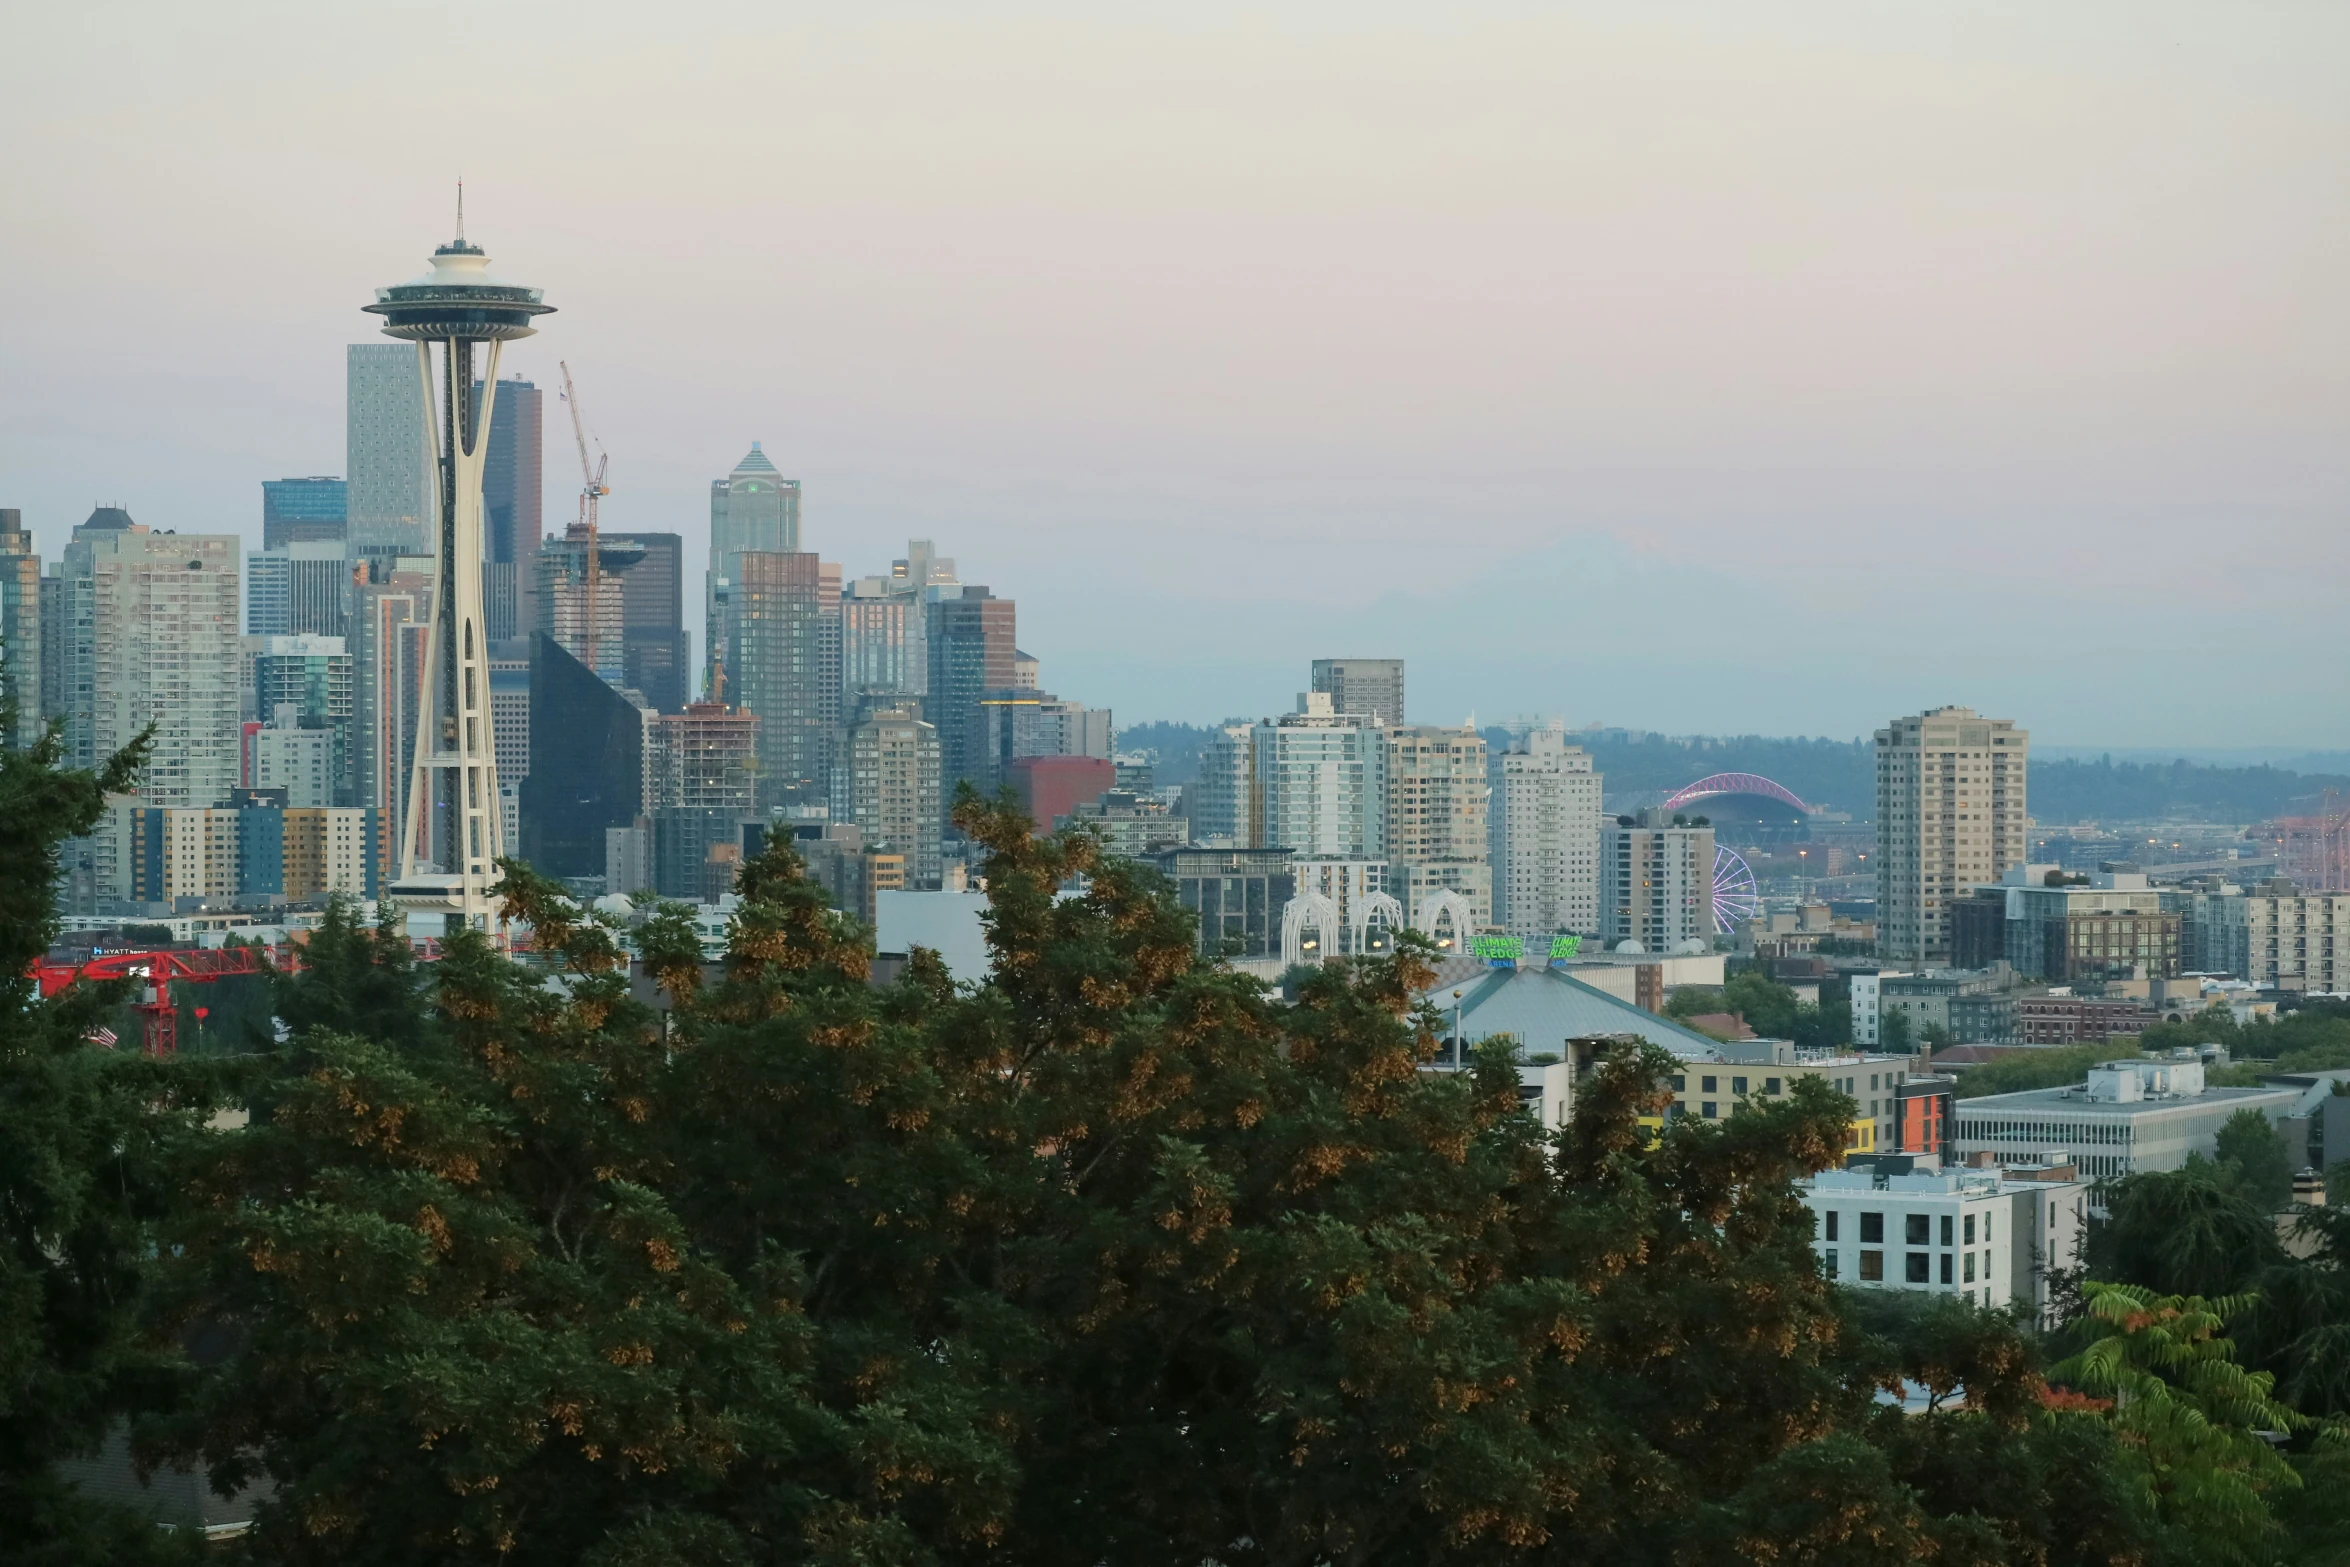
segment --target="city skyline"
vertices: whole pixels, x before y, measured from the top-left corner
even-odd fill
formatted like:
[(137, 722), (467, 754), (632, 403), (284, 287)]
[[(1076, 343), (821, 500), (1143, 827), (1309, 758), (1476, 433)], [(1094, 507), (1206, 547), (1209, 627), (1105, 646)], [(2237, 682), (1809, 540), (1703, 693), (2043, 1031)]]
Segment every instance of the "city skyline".
[[(276, 35), (252, 20), (184, 39), (151, 7), (33, 18), (10, 116), (50, 155), (9, 175), (21, 224), (0, 242), (0, 276), (58, 308), (0, 325), (0, 352), (59, 371), (0, 390), (0, 469), (46, 557), (100, 500), (162, 528), (260, 539), (259, 482), (341, 469), (349, 287), (442, 226), (459, 172), (515, 269), (580, 302), (565, 345), (613, 462), (608, 529), (682, 534), (687, 582), (702, 573), (708, 486), (756, 439), (805, 490), (805, 545), (858, 577), (924, 537), (1023, 606), (1022, 639), (1070, 697), (1143, 718), (1212, 722), (1285, 706), (1303, 660), (1336, 648), (1411, 660), (1417, 722), (1538, 711), (1675, 732), (1867, 734), (1886, 715), (1949, 699), (2022, 715), (2057, 746), (2350, 746), (2324, 619), (2349, 570), (2330, 547), (2350, 485), (2338, 291), (2350, 223), (2331, 161), (2350, 119), (2333, 89), (2350, 22), (2317, 6), (2231, 17), (2084, 7), (2063, 16), (1899, 19), (1812, 5), (1762, 23), (1711, 12), (1703, 34), (1614, 7), (1546, 21), (1475, 10), (1442, 27), (1299, 8), (1268, 29), (1209, 11), (1180, 29), (1009, 12), (992, 27), (693, 13), (624, 52), (615, 14), (593, 9), (458, 147), (430, 136), (385, 157), (410, 47), (320, 21)], [(312, 134), (227, 112), (217, 72), (274, 72)], [(577, 123), (571, 65), (627, 88), (626, 130)], [(274, 287), (209, 306), (257, 232), (276, 247)], [(626, 303), (657, 272), (696, 284), (654, 318)], [(552, 531), (578, 482), (559, 439), (545, 473)], [(553, 385), (555, 347), (531, 344), (503, 372)], [(794, 86), (755, 102), (734, 89), (764, 60)], [(175, 234), (168, 268), (136, 239), (161, 223)], [(319, 204), (313, 222), (276, 220), (291, 190)], [(490, 11), (484, 30), (519, 37), (522, 15)], [(1122, 100), (1177, 104), (1160, 124)]]

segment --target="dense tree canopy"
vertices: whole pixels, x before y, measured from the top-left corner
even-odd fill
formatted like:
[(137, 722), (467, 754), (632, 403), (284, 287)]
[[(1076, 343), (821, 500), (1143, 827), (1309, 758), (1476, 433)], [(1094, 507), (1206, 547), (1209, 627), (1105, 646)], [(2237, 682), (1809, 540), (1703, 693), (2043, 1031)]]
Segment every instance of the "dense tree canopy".
[[(185, 1548), (59, 1489), (44, 1463), (133, 1418), (143, 1451), (267, 1489), (244, 1559), (303, 1564), (1141, 1563), (2202, 1562), (2339, 1528), (2324, 1488), (2288, 1483), (2332, 1461), (2329, 1369), (2223, 1401), (2233, 1347), (2203, 1332), (2180, 1395), (2219, 1436), (2180, 1447), (2150, 1484), (2113, 1397), (2045, 1386), (2031, 1334), (1963, 1303), (1847, 1293), (1819, 1275), (1795, 1181), (1839, 1158), (1851, 1102), (1816, 1083), (1724, 1121), (1657, 1124), (1668, 1060), (1627, 1039), (1578, 1087), (1570, 1123), (1554, 1136), (1526, 1113), (1506, 1044), (1458, 1075), (1428, 1073), (1438, 1020), (1411, 1002), (1428, 977), (1415, 952), (1320, 969), (1287, 1002), (1196, 953), (1166, 886), (1081, 836), (1036, 840), (1019, 812), (967, 804), (959, 821), (988, 848), (992, 980), (959, 987), (922, 956), (891, 986), (870, 983), (867, 933), (829, 907), (781, 840), (745, 868), (724, 962), (706, 971), (690, 923), (666, 909), (630, 937), (651, 988), (634, 988), (617, 933), (521, 866), (507, 867), (508, 906), (535, 936), (528, 964), (463, 935), (421, 966), (398, 931), (335, 913), (277, 999), (284, 1030), (230, 1059), (149, 1062), (82, 1043), (78, 997), (39, 1006), (20, 990), (6, 1021), (9, 1256), (0, 1552), (99, 1561)], [(2254, 1307), (2311, 1368), (2343, 1312), (2316, 1274)], [(51, 832), (83, 822), (96, 784), (43, 764), (21, 784), (64, 790)], [(2260, 1516), (2169, 1505), (2177, 1484), (2224, 1490), (2234, 1474)], [(2294, 1450), (2256, 1467), (2242, 1437), (2290, 1410)], [(2234, 1174), (2211, 1222), (2241, 1224), (2247, 1186)], [(1887, 1398), (1923, 1389), (1929, 1415)]]

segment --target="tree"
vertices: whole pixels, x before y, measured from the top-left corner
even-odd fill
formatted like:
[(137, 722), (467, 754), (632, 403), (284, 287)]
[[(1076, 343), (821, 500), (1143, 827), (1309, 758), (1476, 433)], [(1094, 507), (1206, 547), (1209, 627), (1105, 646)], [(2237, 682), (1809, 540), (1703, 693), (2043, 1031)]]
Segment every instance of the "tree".
[(2262, 1111), (2247, 1108), (2233, 1114), (2217, 1133), (2216, 1163), (2241, 1183), (2250, 1199), (2266, 1213), (2283, 1209), (2290, 1200), (2297, 1163), (2288, 1152), (2282, 1134)]
[(2271, 1561), (2285, 1536), (2269, 1502), (2301, 1488), (2300, 1475), (2260, 1434), (2306, 1428), (2310, 1422), (2272, 1397), (2273, 1378), (2238, 1365), (2223, 1327), (2251, 1304), (2246, 1299), (2168, 1295), (2138, 1286), (2093, 1282), (2085, 1285), (2090, 1340), (2078, 1354), (2050, 1369), (2050, 1379), (2112, 1403), (2110, 1419), (2123, 1438), (2115, 1456), (2147, 1505), (2195, 1559), (2246, 1564)]
[(2240, 1180), (2208, 1161), (2193, 1159), (2179, 1170), (2137, 1173), (2120, 1178), (2108, 1189), (2109, 1221), (2090, 1235), (2090, 1268), (2102, 1279), (2162, 1294), (2230, 1298), (2250, 1288), (2261, 1270), (2282, 1256), (2274, 1223)]
[(61, 844), (98, 823), (107, 793), (127, 789), (145, 761), (145, 735), (96, 772), (63, 769), (61, 733), (54, 726), (35, 746), (0, 751), (0, 1559), (41, 1564), (181, 1558), (187, 1546), (63, 1487), (49, 1468), (53, 1459), (92, 1454), (110, 1426), (154, 1405), (170, 1361), (142, 1344), (138, 1333), (150, 1236), (145, 1226), (171, 1196), (160, 1170), (160, 1150), (171, 1129), (192, 1115), (181, 1075), (132, 1053), (102, 1050), (87, 1039), (126, 987), (74, 987), (46, 999), (37, 994), (30, 970), (57, 937), (55, 899)]
[(1881, 1004), (1879, 1018), (1879, 1047), (1885, 1054), (1908, 1054), (1912, 1047), (1912, 1032), (1910, 1019), (1906, 1010), (1901, 1008), (1884, 1008)]

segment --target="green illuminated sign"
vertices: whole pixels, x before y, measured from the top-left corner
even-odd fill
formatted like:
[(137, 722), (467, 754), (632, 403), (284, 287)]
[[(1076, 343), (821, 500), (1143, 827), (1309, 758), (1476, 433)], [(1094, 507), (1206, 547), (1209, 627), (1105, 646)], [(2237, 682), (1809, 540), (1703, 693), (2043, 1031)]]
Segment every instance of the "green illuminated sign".
[(1473, 941), (1472, 950), (1475, 957), (1492, 965), (1517, 964), (1523, 953), (1523, 943), (1518, 938), (1506, 936), (1479, 936)]
[(1582, 937), (1574, 935), (1557, 935), (1552, 938), (1549, 949), (1549, 959), (1554, 962), (1573, 959), (1578, 954)]

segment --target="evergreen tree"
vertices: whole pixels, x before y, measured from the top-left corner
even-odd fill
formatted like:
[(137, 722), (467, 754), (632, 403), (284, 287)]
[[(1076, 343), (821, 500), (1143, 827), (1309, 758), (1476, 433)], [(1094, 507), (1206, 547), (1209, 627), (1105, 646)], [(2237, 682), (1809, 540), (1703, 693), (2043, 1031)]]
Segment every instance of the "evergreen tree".
[(61, 734), (54, 727), (36, 746), (0, 750), (0, 1560), (47, 1564), (177, 1558), (185, 1553), (144, 1521), (94, 1504), (60, 1484), (50, 1467), (55, 1459), (93, 1454), (108, 1428), (153, 1405), (168, 1386), (171, 1356), (143, 1348), (138, 1334), (150, 1222), (170, 1197), (160, 1173), (162, 1143), (193, 1109), (168, 1066), (88, 1041), (127, 986), (72, 987), (49, 999), (39, 996), (30, 971), (57, 937), (55, 898), (62, 844), (98, 824), (107, 794), (127, 789), (144, 762), (145, 736), (93, 773), (62, 768)]

